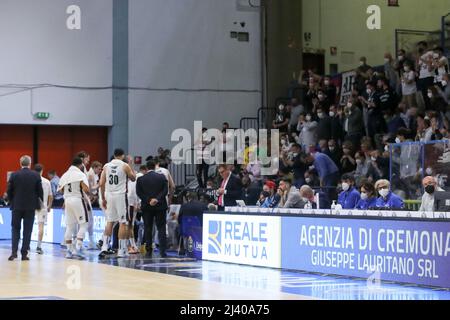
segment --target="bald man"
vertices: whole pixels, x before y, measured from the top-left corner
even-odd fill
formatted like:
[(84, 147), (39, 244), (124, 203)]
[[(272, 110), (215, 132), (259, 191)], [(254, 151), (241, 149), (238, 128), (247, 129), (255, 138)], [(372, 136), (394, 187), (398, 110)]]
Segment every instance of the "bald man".
[(423, 179), (422, 184), (424, 188), (424, 193), (422, 197), (421, 207), (420, 205), (419, 211), (424, 212), (434, 212), (435, 207), (434, 204), (434, 196), (436, 191), (445, 191), (438, 186), (437, 187), (437, 182), (435, 178), (431, 176), (428, 176)]

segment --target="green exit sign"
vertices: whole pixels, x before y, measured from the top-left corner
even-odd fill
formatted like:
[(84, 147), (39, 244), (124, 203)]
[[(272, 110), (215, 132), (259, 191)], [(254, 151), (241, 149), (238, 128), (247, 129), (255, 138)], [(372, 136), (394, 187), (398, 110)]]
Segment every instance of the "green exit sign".
[(46, 112), (39, 112), (35, 113), (35, 118), (38, 119), (43, 119), (45, 120), (49, 118), (50, 117), (50, 113)]

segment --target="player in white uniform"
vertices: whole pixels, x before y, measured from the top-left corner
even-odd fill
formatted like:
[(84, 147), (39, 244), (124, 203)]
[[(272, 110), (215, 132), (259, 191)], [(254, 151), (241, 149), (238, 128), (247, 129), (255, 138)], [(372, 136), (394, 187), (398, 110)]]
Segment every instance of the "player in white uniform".
[[(89, 241), (88, 250), (92, 250), (96, 249), (96, 245), (94, 239), (93, 216), (91, 200), (88, 196), (86, 199), (88, 210), (89, 220), (88, 225), (88, 229)], [(88, 178), (88, 183), (89, 181), (89, 173), (87, 169), (88, 164), (89, 166), (90, 160), (90, 155), (85, 151), (81, 151), (77, 153), (76, 157), (82, 158), (83, 166), (81, 169), (85, 174)], [(89, 190), (89, 196), (92, 190), (90, 189)], [(90, 188), (90, 185), (88, 184), (89, 188)]]
[(53, 198), (50, 181), (42, 176), (43, 170), (43, 166), (40, 164), (35, 164), (34, 170), (40, 174), (42, 182), (43, 194), (43, 201), (42, 206), (40, 210), (36, 210), (36, 217), (38, 221), (38, 241), (36, 251), (39, 254), (43, 254), (43, 251), (41, 247), (43, 237), (44, 233), (44, 226), (47, 221), (47, 215), (51, 210), (52, 206)]
[[(77, 157), (72, 161), (72, 165), (65, 174), (61, 177), (58, 190), (63, 190), (65, 203), (65, 213), (66, 231), (65, 236), (67, 248), (66, 258), (71, 258), (74, 256), (83, 259), (82, 249), (84, 237), (88, 227), (89, 219), (87, 197), (86, 195), (89, 191), (88, 182), (87, 177), (82, 170), (82, 160)], [(73, 247), (72, 239), (72, 235), (77, 226), (78, 226), (76, 245)]]
[(108, 254), (108, 247), (114, 223), (119, 221), (119, 244), (118, 257), (124, 257), (128, 255), (127, 249), (128, 231), (128, 226), (131, 219), (129, 210), (128, 195), (128, 179), (132, 181), (136, 181), (136, 176), (134, 172), (128, 164), (124, 162), (125, 154), (121, 148), (114, 151), (114, 159), (105, 165), (102, 172), (100, 180), (100, 185), (102, 200), (102, 204), (105, 209), (106, 219), (107, 223), (104, 232), (102, 250), (99, 256), (101, 258)]

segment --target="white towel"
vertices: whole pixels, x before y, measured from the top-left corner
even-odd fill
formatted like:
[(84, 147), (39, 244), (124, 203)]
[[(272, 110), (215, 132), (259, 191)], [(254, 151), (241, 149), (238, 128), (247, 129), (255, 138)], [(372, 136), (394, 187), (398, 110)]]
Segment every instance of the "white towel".
[(65, 187), (64, 186), (70, 183), (83, 181), (88, 187), (89, 185), (86, 174), (85, 174), (78, 168), (74, 166), (71, 166), (66, 173), (64, 173), (59, 182), (58, 189), (61, 190)]

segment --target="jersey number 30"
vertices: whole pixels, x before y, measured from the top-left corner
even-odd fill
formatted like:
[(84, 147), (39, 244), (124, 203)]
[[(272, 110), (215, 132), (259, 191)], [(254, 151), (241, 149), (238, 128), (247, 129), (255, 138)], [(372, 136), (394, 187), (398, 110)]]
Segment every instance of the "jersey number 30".
[(116, 175), (109, 175), (109, 184), (112, 185), (114, 184), (117, 185), (119, 184), (119, 177)]

